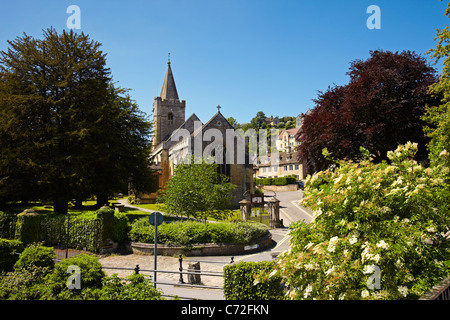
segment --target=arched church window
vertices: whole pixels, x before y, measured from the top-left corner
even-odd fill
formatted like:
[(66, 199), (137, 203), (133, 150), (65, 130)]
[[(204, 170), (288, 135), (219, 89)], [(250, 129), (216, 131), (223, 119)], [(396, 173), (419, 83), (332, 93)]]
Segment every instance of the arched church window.
[(173, 113), (170, 112), (168, 115), (168, 122), (169, 126), (171, 124), (173, 124)]

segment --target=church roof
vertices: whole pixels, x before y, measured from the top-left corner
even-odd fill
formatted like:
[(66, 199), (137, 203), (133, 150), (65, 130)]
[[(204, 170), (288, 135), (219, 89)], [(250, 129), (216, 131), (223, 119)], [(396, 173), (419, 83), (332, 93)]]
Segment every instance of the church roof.
[(169, 60), (168, 63), (167, 69), (160, 96), (162, 100), (172, 99), (175, 100), (179, 100), (179, 99), (174, 79)]
[(191, 135), (191, 136), (195, 136), (204, 130), (208, 129), (212, 123), (213, 121), (218, 119), (224, 123), (226, 127), (233, 128), (229, 123), (226, 118), (222, 115), (220, 111), (218, 111), (210, 120), (201, 127), (194, 131)]

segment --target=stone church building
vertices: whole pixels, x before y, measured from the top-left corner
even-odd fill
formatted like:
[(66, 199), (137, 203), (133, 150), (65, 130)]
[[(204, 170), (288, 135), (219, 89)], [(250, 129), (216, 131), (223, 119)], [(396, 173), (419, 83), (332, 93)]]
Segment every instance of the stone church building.
[[(248, 159), (248, 145), (235, 131), (220, 111), (221, 107), (217, 107), (218, 111), (210, 120), (204, 123), (197, 117), (195, 113), (186, 119), (185, 113), (186, 107), (186, 101), (179, 98), (169, 59), (160, 97), (155, 97), (153, 107), (153, 133), (152, 148), (153, 168), (158, 176), (159, 188), (163, 189), (174, 172), (176, 165), (187, 159), (193, 154), (196, 158), (213, 159), (218, 165), (218, 171), (229, 177), (231, 183), (235, 184), (236, 188), (233, 194), (233, 202), (236, 206), (239, 201), (249, 196), (253, 188), (253, 166)], [(150, 203), (155, 202), (158, 193), (140, 195), (141, 203)]]

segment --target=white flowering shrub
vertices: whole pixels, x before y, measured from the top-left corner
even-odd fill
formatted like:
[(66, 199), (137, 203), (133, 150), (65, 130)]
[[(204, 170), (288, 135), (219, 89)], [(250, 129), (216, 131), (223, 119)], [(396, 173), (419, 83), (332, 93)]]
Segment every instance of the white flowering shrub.
[(314, 221), (308, 225), (302, 222), (291, 225), (291, 248), (282, 254), (272, 275), (281, 276), (287, 288), (286, 298), (297, 299), (417, 299), (450, 273), (449, 228), (449, 213), (450, 201), (448, 152), (441, 152), (442, 164), (426, 168), (413, 160), (417, 148), (417, 144), (407, 143), (388, 153), (389, 162), (374, 164), (367, 150), (362, 149), (365, 160), (358, 163), (339, 161), (335, 171), (323, 171), (307, 179), (304, 199), (302, 204), (314, 210)]

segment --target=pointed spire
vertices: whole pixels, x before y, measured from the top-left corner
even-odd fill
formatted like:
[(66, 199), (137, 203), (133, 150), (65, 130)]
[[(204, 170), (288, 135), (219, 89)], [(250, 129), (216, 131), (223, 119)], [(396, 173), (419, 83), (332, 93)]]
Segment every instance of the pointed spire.
[(168, 65), (167, 70), (162, 88), (160, 96), (162, 100), (170, 99), (179, 100), (179, 99), (171, 67), (170, 57), (170, 53), (169, 52)]

